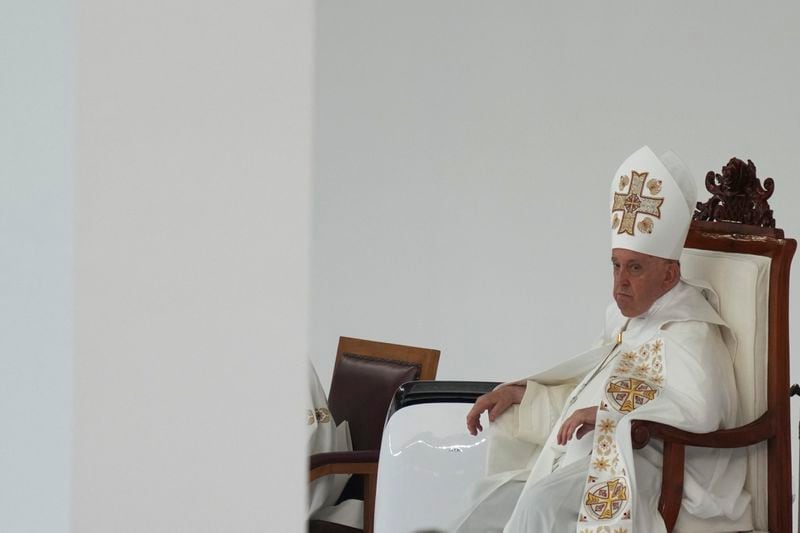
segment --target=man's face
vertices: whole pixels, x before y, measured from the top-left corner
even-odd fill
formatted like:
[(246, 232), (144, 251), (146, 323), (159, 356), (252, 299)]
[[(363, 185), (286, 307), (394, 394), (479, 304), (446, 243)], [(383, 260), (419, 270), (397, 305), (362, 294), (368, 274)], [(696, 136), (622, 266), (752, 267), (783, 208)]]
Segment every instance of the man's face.
[(622, 314), (627, 317), (636, 317), (646, 312), (656, 300), (675, 285), (680, 276), (679, 268), (676, 262), (621, 248), (613, 248), (612, 253), (612, 260), (614, 281), (613, 296)]

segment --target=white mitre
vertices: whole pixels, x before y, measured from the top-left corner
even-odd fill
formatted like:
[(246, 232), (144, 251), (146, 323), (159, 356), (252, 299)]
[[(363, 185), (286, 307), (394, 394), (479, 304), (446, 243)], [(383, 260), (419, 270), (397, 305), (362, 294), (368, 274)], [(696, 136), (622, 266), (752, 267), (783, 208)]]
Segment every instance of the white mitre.
[(612, 248), (622, 248), (658, 257), (678, 260), (681, 254), (694, 210), (696, 201), (696, 186), (688, 168), (676, 154), (669, 151), (658, 157), (649, 147), (644, 146), (627, 158), (618, 169), (611, 185), (611, 206)]

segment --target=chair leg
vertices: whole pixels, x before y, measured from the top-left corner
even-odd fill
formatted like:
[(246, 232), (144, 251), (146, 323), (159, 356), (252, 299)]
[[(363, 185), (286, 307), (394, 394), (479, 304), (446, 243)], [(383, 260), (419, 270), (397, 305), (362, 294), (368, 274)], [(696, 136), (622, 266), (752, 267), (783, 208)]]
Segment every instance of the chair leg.
[(669, 442), (665, 442), (663, 456), (661, 497), (659, 503), (659, 511), (664, 521), (667, 531), (671, 533), (674, 529), (681, 506), (684, 478), (684, 467), (685, 449), (684, 445)]
[(364, 533), (373, 533), (374, 529), (374, 517), (377, 483), (377, 468), (374, 472), (363, 475), (364, 489)]

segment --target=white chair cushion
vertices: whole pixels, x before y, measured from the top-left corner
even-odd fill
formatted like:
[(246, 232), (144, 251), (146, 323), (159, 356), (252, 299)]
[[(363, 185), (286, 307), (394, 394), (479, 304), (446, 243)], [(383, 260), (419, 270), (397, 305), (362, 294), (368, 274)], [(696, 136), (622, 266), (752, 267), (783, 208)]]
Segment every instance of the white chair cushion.
[[(767, 354), (768, 306), (770, 257), (692, 249), (686, 249), (681, 258), (681, 268), (684, 278), (706, 281), (719, 296), (719, 313), (731, 328), (736, 338), (736, 342), (730, 342), (739, 397), (739, 425), (747, 424), (762, 415), (767, 410)], [(757, 530), (767, 530), (767, 449), (765, 442), (748, 448), (748, 473), (745, 487), (752, 496), (753, 524)]]

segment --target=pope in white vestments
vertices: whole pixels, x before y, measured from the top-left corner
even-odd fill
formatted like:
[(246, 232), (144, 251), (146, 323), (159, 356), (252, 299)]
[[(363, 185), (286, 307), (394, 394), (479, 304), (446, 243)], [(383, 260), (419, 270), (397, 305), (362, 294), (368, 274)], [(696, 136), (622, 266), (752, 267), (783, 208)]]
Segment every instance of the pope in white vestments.
[[(737, 397), (729, 344), (735, 341), (714, 307), (714, 296), (709, 289), (680, 278), (679, 260), (695, 203), (695, 185), (684, 164), (671, 152), (658, 157), (646, 146), (627, 158), (613, 178), (611, 196), (612, 254), (615, 302), (608, 307), (603, 336), (596, 347), (553, 369), (517, 382), (504, 384), (478, 400), (466, 420), (472, 433), (482, 430), (478, 416), (488, 410), (490, 422), (487, 475), (473, 490), (473, 505), (454, 529), (459, 532), (660, 533), (667, 530), (657, 509), (661, 485), (662, 442), (654, 440), (639, 451), (631, 446), (631, 420), (641, 419), (664, 423), (699, 434), (737, 425)], [(751, 530), (750, 497), (744, 490), (746, 458), (743, 450), (691, 448), (686, 449), (683, 500), (675, 532), (719, 533)]]

